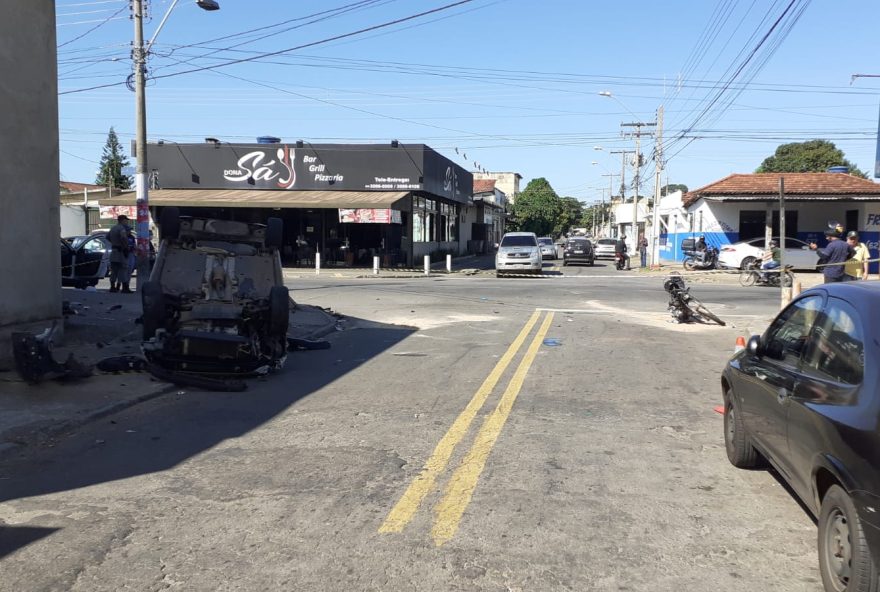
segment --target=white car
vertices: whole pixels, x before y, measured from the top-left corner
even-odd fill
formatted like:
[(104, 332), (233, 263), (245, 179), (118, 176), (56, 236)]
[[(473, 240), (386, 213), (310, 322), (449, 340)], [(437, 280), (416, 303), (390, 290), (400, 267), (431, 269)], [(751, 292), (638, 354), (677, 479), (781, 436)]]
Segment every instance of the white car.
[(609, 258), (613, 259), (615, 255), (615, 246), (617, 242), (617, 239), (611, 238), (602, 238), (593, 241), (594, 253), (595, 258)]
[[(719, 264), (723, 267), (745, 269), (752, 261), (762, 259), (765, 243), (765, 238), (761, 237), (750, 240), (722, 246), (719, 255)], [(816, 253), (810, 249), (808, 244), (798, 239), (789, 237), (785, 240), (784, 259), (785, 265), (790, 265), (797, 269), (815, 270), (818, 260)], [(778, 236), (773, 239), (778, 241)]]
[(503, 236), (498, 248), (495, 259), (496, 275), (500, 277), (504, 273), (515, 272), (541, 274), (543, 259), (536, 235), (530, 232), (510, 232)]
[(543, 258), (549, 258), (553, 260), (557, 259), (556, 245), (551, 237), (538, 237), (538, 242)]

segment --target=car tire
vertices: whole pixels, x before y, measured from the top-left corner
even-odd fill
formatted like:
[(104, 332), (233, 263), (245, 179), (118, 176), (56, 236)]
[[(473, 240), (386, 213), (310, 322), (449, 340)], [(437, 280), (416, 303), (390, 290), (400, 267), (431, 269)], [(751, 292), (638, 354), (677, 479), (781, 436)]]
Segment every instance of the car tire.
[(146, 341), (154, 337), (158, 329), (164, 327), (165, 319), (165, 308), (164, 297), (161, 286), (158, 282), (147, 282), (142, 286), (141, 295), (143, 312), (142, 317), (143, 340)]
[(820, 573), (825, 590), (837, 590), (873, 592), (880, 590), (880, 575), (870, 553), (857, 510), (852, 500), (845, 490), (837, 485), (831, 485), (822, 500), (818, 520), (818, 548)]
[(160, 230), (162, 239), (177, 239), (180, 233), (180, 212), (178, 207), (168, 207), (163, 209), (160, 218)]
[(267, 220), (267, 226), (265, 238), (265, 244), (267, 248), (274, 248), (281, 249), (283, 245), (283, 222), (282, 218), (272, 217)]
[(287, 335), (289, 323), (290, 305), (289, 293), (287, 288), (282, 286), (275, 286), (271, 288), (269, 298), (269, 334), (276, 337)]
[(741, 261), (740, 268), (742, 270), (748, 269), (752, 265), (758, 260), (754, 257), (748, 256)]
[(754, 468), (759, 466), (759, 454), (752, 444), (750, 438), (745, 429), (744, 422), (738, 410), (733, 401), (733, 393), (729, 390), (725, 396), (724, 421), (724, 433), (725, 447), (729, 461), (738, 468)]

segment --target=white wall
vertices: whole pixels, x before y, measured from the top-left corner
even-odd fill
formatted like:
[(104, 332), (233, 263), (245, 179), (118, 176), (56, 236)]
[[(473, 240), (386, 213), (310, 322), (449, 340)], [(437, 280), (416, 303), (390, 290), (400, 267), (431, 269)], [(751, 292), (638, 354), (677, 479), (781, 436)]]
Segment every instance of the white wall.
[(85, 209), (81, 205), (67, 204), (62, 204), (60, 208), (60, 236), (71, 236), (87, 234), (87, 217)]
[[(11, 366), (10, 332), (17, 330), (40, 330), (61, 317), (60, 260), (58, 234), (60, 226), (59, 209), (59, 173), (55, 6), (53, 0), (30, 0), (26, 2), (4, 2), (0, 30), (0, 93), (0, 254), (0, 277), (2, 281), (2, 296), (0, 300), (0, 370)], [(12, 253), (25, 255), (16, 258)]]

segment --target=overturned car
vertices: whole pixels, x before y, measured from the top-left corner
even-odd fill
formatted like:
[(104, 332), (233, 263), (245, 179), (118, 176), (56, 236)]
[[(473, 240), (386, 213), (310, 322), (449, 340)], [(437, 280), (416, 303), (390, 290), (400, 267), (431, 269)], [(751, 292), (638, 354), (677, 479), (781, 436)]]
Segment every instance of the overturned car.
[(266, 225), (207, 218), (181, 217), (176, 208), (167, 208), (161, 215), (162, 241), (150, 279), (142, 288), (143, 317), (143, 352), (149, 362), (169, 371), (205, 374), (234, 375), (261, 374), (281, 367), (286, 359), (290, 303), (288, 291), (283, 282), (279, 251), (282, 239), (282, 220), (270, 217)]

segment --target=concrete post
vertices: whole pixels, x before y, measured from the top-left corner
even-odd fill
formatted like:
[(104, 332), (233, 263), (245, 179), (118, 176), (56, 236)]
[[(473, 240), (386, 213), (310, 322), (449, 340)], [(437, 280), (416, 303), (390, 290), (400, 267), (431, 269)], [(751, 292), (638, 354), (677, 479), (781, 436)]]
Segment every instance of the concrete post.
[(446, 258), (446, 269), (448, 273), (451, 273), (452, 269), (452, 255), (447, 253)]
[(430, 271), (430, 256), (428, 255), (424, 255), (423, 261), (424, 269), (424, 273), (426, 276), (429, 275)]
[(320, 275), (321, 263), (321, 256), (320, 252), (316, 252), (315, 255), (315, 271), (316, 275)]
[(373, 259), (373, 274), (378, 276), (379, 272), (380, 263), (380, 259), (378, 256), (374, 256)]

